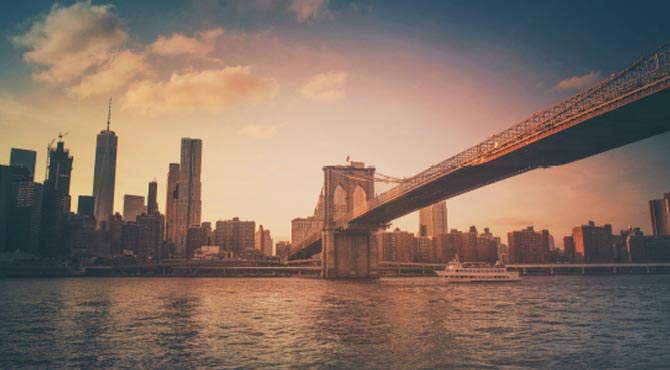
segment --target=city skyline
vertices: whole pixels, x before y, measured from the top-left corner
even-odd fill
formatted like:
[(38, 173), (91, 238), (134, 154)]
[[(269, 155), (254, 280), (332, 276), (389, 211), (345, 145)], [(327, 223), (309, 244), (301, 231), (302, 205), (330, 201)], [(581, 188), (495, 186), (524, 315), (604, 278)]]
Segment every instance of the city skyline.
[[(165, 208), (168, 163), (177, 161), (180, 137), (203, 138), (203, 220), (253, 219), (271, 229), (276, 240), (290, 240), (290, 219), (311, 214), (321, 186), (323, 165), (342, 163), (346, 156), (377, 166), (379, 171), (398, 177), (411, 176), (570, 94), (585, 81), (592, 83), (632, 62), (640, 53), (649, 51), (663, 42), (658, 36), (645, 37), (649, 45), (627, 46), (596, 34), (600, 47), (579, 57), (574, 54), (583, 50), (552, 34), (537, 36), (553, 45), (539, 50), (566, 53), (548, 66), (541, 66), (542, 56), (523, 49), (535, 45), (535, 40), (521, 39), (507, 51), (495, 48), (490, 57), (501, 63), (489, 67), (478, 61), (483, 52), (458, 45), (466, 38), (461, 28), (439, 23), (434, 25), (438, 32), (455, 31), (453, 38), (438, 43), (424, 27), (405, 33), (400, 25), (417, 26), (412, 17), (395, 25), (373, 22), (403, 7), (395, 3), (382, 10), (372, 7), (358, 13), (336, 4), (324, 5), (311, 14), (287, 10), (284, 18), (272, 20), (265, 30), (254, 17), (269, 17), (264, 9), (237, 9), (250, 24), (220, 24), (209, 18), (200, 26), (138, 27), (131, 10), (148, 11), (122, 2), (113, 7), (83, 3), (51, 7), (32, 4), (23, 9), (12, 9), (13, 22), (0, 18), (8, 34), (15, 38), (2, 44), (0, 52), (18, 63), (16, 76), (1, 75), (13, 90), (0, 90), (0, 119), (7, 132), (1, 139), (0, 163), (8, 163), (10, 146), (37, 151), (36, 182), (43, 182), (46, 143), (60, 132), (70, 132), (67, 145), (77, 160), (72, 175), (72, 197), (91, 194), (93, 171), (94, 136), (103, 128), (108, 96), (123, 102), (113, 123), (120, 139), (114, 210), (121, 213), (124, 194), (145, 194), (147, 181), (158, 178), (159, 210)], [(496, 234), (532, 225), (560, 236), (587, 218), (612, 222), (614, 231), (633, 225), (651, 235), (647, 201), (668, 190), (669, 138), (666, 134), (566, 166), (532, 172), (449, 200), (450, 224), (463, 231), (470, 225), (489, 227)], [(63, 62), (29, 58), (39, 54), (40, 43), (30, 43), (29, 32), (76, 11), (85, 16), (94, 10), (111, 20), (128, 21), (116, 26), (109, 55), (131, 62), (133, 53), (143, 56), (145, 64), (154, 64), (155, 79), (134, 79), (126, 86), (86, 96), (84, 81), (110, 82), (92, 73), (77, 84), (51, 84), (41, 72), (56, 72)], [(230, 107), (198, 106), (179, 100), (182, 111), (159, 112), (132, 103), (129, 86), (150, 87), (189, 77), (228, 78), (233, 71), (237, 77), (254, 77), (266, 94)], [(250, 39), (275, 51), (293, 51), (292, 58), (300, 54), (311, 67), (275, 65), (239, 44)], [(351, 25), (371, 32), (354, 43), (351, 33), (329, 38), (327, 30)], [(413, 214), (393, 222), (402, 229), (416, 231), (417, 214)], [(482, 28), (475, 37), (484, 38), (494, 32), (498, 24), (479, 18)], [(377, 35), (383, 42), (372, 54), (362, 51)], [(328, 40), (332, 47), (321, 48), (310, 32)], [(490, 79), (505, 89), (484, 88), (480, 85)], [(378, 62), (392, 56), (394, 67), (381, 67)], [(390, 26), (389, 35), (381, 37), (373, 31)], [(203, 10), (185, 6), (184, 12), (193, 16)], [(159, 56), (170, 68), (159, 71)], [(223, 56), (234, 51), (235, 57), (229, 62)], [(150, 53), (161, 44), (163, 54)], [(394, 48), (405, 50), (405, 55), (394, 54)], [(70, 111), (78, 111), (77, 119), (71, 117)], [(44, 35), (31, 34), (45, 42)], [(118, 40), (135, 38), (126, 44)], [(20, 25), (16, 19), (31, 21)], [(577, 29), (586, 27), (577, 20)]]

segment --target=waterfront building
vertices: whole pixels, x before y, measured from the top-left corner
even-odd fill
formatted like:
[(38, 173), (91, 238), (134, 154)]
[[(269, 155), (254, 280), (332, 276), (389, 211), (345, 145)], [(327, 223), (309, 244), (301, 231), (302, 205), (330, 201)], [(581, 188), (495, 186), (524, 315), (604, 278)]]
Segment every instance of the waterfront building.
[(458, 253), (462, 259), (463, 233), (455, 229), (451, 229), (449, 233), (440, 234), (434, 237), (435, 248), (437, 257), (437, 262), (446, 263), (452, 261)]
[(193, 259), (198, 260), (216, 260), (220, 258), (221, 254), (221, 247), (215, 246), (204, 245), (199, 248), (195, 249), (193, 255)]
[(21, 149), (17, 148), (11, 148), (10, 157), (10, 167), (21, 167), (27, 170), (28, 176), (28, 181), (34, 181), (35, 170), (36, 160), (36, 152), (32, 150)]
[(94, 217), (94, 196), (79, 195), (78, 197), (77, 210), (77, 214), (85, 215), (90, 217)]
[(465, 262), (474, 262), (478, 261), (477, 248), (478, 232), (475, 226), (471, 226), (468, 232), (463, 232), (462, 254), (458, 256)]
[(214, 241), (213, 232), (211, 224), (211, 222), (202, 222), (201, 227), (202, 225), (204, 241), (204, 245), (209, 246), (210, 246), (214, 245)]
[(414, 260), (418, 262), (425, 262), (427, 263), (434, 262), (434, 250), (433, 238), (426, 236), (419, 236), (415, 237), (416, 253)]
[(121, 238), (122, 252), (125, 250), (129, 250), (136, 254), (138, 253), (138, 244), (139, 230), (138, 226), (136, 222), (123, 222), (121, 226)]
[(138, 234), (137, 255), (145, 258), (156, 257), (160, 257), (162, 248), (164, 219), (163, 215), (156, 213), (144, 214), (137, 216), (136, 221), (138, 229)]
[(574, 239), (570, 236), (565, 236), (564, 239), (564, 249), (563, 254), (566, 261), (570, 262), (574, 262), (575, 260), (575, 248)]
[(231, 251), (236, 256), (240, 256), (244, 250), (249, 248), (253, 249), (255, 246), (255, 221), (241, 221), (236, 217), (231, 220), (221, 221), (216, 221), (215, 240), (215, 245), (222, 246), (225, 251)]
[(110, 234), (110, 253), (116, 255), (121, 254), (124, 248), (123, 241), (123, 225), (124, 223), (121, 215), (117, 212), (108, 220), (107, 224), (107, 228)]
[(546, 263), (550, 249), (550, 235), (548, 230), (535, 231), (532, 225), (523, 230), (508, 232), (509, 262), (513, 264), (532, 263)]
[(630, 227), (626, 230), (622, 230), (618, 239), (622, 242), (629, 260), (624, 262), (643, 263), (665, 263), (670, 262), (670, 236), (645, 236), (639, 228), (634, 228)]
[(97, 255), (96, 244), (97, 243), (96, 236), (96, 223), (95, 219), (92, 215), (80, 214), (70, 214), (68, 220), (68, 248), (72, 257), (85, 257)]
[(377, 234), (379, 255), (382, 261), (407, 262), (412, 262), (416, 261), (417, 252), (417, 243), (414, 235), (406, 231), (402, 231), (397, 228), (392, 232), (383, 232)]
[(304, 218), (296, 218), (291, 221), (291, 244), (296, 245), (300, 244), (308, 236), (318, 232), (322, 231), (323, 227), (323, 222), (321, 217), (315, 216), (311, 216)]
[(94, 215), (99, 229), (103, 222), (105, 226), (113, 215), (115, 184), (116, 165), (117, 153), (118, 139), (114, 131), (110, 131), (111, 111), (111, 99), (110, 101), (107, 123), (106, 129), (101, 131), (97, 136), (96, 145), (94, 175), (93, 183), (94, 209)]
[(484, 233), (480, 234), (477, 239), (477, 262), (485, 262), (491, 264), (495, 264), (499, 259), (498, 250), (500, 243), (500, 237), (494, 237), (488, 228), (484, 228)]
[(0, 165), (0, 253), (6, 251), (10, 251), (10, 246), (8, 245), (9, 234), (8, 236), (9, 229), (10, 211), (13, 199), (11, 195), (12, 189), (12, 174), (11, 167), (3, 165)]
[(603, 263), (614, 262), (614, 241), (612, 233), (612, 226), (608, 224), (601, 226), (596, 225), (594, 221), (589, 221), (587, 225), (574, 226), (572, 235), (575, 245), (575, 262), (580, 263)]
[[(6, 229), (5, 236), (7, 243), (5, 250), (10, 251), (14, 251), (19, 250), (27, 253), (36, 254), (40, 253), (40, 241), (43, 216), (43, 185), (32, 181), (18, 181), (12, 182), (10, 177), (9, 189), (10, 189), (5, 216), (8, 216), (5, 220)], [(11, 171), (4, 170), (3, 179), (6, 173)], [(7, 187), (6, 183), (0, 187)]]
[(178, 196), (178, 185), (180, 173), (178, 163), (170, 163), (167, 180), (166, 199), (166, 213), (165, 238), (167, 243), (173, 245), (176, 239), (176, 203)]
[(504, 264), (508, 264), (509, 262), (509, 248), (506, 244), (500, 243), (498, 247), (498, 257), (500, 262)]
[(124, 197), (124, 202), (123, 217), (124, 221), (129, 222), (135, 222), (137, 217), (145, 212), (144, 197), (137, 195), (130, 195), (126, 194)]
[(154, 181), (149, 182), (148, 186), (147, 209), (147, 214), (151, 215), (159, 213), (157, 201), (157, 183), (154, 179)]
[(190, 258), (194, 255), (195, 250), (207, 244), (205, 242), (205, 237), (202, 226), (198, 225), (194, 225), (189, 228), (187, 232), (186, 247), (186, 257)]
[(418, 236), (423, 237), (434, 237), (441, 234), (446, 234), (448, 231), (446, 201), (441, 201), (430, 206), (423, 208), (419, 211), (419, 231)]
[(650, 200), (649, 203), (651, 218), (652, 231), (654, 236), (670, 235), (670, 193), (665, 193), (663, 199), (655, 200)]
[(188, 228), (193, 225), (201, 225), (201, 209), (202, 205), (201, 194), (201, 176), (202, 142), (200, 139), (182, 138), (181, 145), (181, 150), (180, 173), (178, 184), (176, 207), (175, 238), (175, 257), (185, 257), (186, 253), (186, 241)]
[(260, 251), (263, 256), (267, 257), (271, 257), (273, 254), (273, 242), (271, 237), (270, 230), (264, 229), (262, 225), (259, 225), (258, 231), (256, 231), (255, 236), (255, 248)]
[(275, 255), (281, 259), (283, 261), (287, 261), (288, 259), (288, 255), (290, 251), (291, 247), (291, 243), (288, 241), (280, 241), (275, 244)]
[(67, 218), (70, 212), (71, 206), (70, 187), (73, 158), (65, 147), (62, 139), (62, 135), (59, 135), (59, 139), (55, 148), (50, 148), (48, 154), (47, 178), (44, 183), (43, 189), (42, 210), (42, 220), (40, 230), (40, 253), (46, 256), (64, 256), (68, 254), (67, 235)]

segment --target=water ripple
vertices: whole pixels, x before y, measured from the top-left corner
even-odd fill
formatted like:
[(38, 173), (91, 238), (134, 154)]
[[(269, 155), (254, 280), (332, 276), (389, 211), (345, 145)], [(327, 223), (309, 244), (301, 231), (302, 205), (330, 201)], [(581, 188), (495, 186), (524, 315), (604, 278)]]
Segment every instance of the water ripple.
[(28, 279), (0, 280), (0, 368), (236, 368), (339, 369), (474, 368), (478, 369), (565, 368), (625, 369), (630, 368), (664, 368), (670, 364), (670, 318), (670, 276), (620, 276), (575, 276), (526, 278), (521, 284), (446, 285), (434, 278), (395, 278), (369, 282), (327, 281), (312, 279), (194, 279), (162, 278)]

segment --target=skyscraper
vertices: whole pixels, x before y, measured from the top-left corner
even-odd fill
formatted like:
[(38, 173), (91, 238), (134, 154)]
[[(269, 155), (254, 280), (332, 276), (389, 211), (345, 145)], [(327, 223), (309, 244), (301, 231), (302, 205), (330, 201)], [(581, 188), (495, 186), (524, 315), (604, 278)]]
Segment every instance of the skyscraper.
[(63, 136), (59, 134), (59, 140), (55, 149), (51, 148), (49, 152), (48, 176), (44, 183), (43, 202), (40, 243), (41, 252), (46, 255), (51, 256), (61, 256), (67, 254), (67, 242), (66, 237), (67, 221), (67, 217), (70, 212), (70, 205), (71, 201), (69, 193), (73, 158), (64, 147)]
[(124, 204), (123, 217), (124, 221), (129, 222), (135, 222), (137, 217), (145, 212), (144, 197), (137, 195), (124, 195)]
[[(10, 212), (11, 218), (9, 224), (10, 241), (8, 244), (12, 251), (18, 249), (35, 254), (39, 253), (39, 246), (41, 227), (43, 223), (43, 205), (42, 201), (43, 193), (43, 188), (42, 184), (31, 182), (14, 182), (12, 189), (14, 203)], [(53, 226), (62, 226), (56, 222), (61, 218), (45, 223), (52, 227), (46, 231), (54, 231), (48, 234), (57, 237), (62, 236), (61, 230)], [(64, 241), (61, 239), (53, 240), (53, 245), (59, 247), (58, 251), (48, 254), (57, 255), (63, 245), (57, 244)]]
[(264, 229), (261, 224), (255, 234), (255, 248), (260, 251), (263, 256), (270, 257), (273, 255), (273, 244), (270, 232), (270, 230)]
[(95, 166), (94, 171), (93, 194), (95, 203), (94, 210), (94, 214), (99, 227), (101, 222), (107, 223), (113, 214), (115, 179), (116, 166), (117, 146), (118, 140), (116, 134), (110, 130), (111, 110), (111, 98), (110, 101), (106, 130), (101, 131), (97, 136)]
[(35, 168), (36, 158), (36, 152), (31, 150), (20, 149), (16, 148), (12, 148), (10, 156), (10, 166), (17, 166), (25, 168), (28, 171), (29, 181), (34, 181)]
[(201, 174), (202, 142), (200, 139), (182, 138), (181, 145), (181, 151), (180, 174), (178, 184), (178, 193), (176, 205), (176, 229), (175, 252), (176, 257), (186, 257), (186, 240), (189, 227), (201, 225)]
[(148, 187), (147, 210), (147, 214), (158, 214), (157, 193), (157, 182), (155, 181), (151, 181), (153, 182), (149, 182)]
[(419, 236), (435, 237), (435, 236), (448, 233), (446, 201), (442, 201), (424, 208), (419, 211)]
[(144, 257), (159, 257), (162, 253), (163, 227), (164, 220), (163, 216), (158, 213), (138, 215), (136, 221), (138, 228), (138, 240), (137, 255)]
[(179, 163), (170, 163), (167, 182), (166, 201), (166, 232), (165, 236), (166, 242), (171, 244), (175, 243), (176, 237), (176, 203), (178, 195), (179, 169)]
[(77, 213), (83, 215), (93, 217), (94, 211), (94, 197), (90, 196), (80, 195), (78, 198), (78, 202)]
[(12, 187), (12, 177), (11, 168), (8, 166), (0, 165), (0, 253), (7, 249), (9, 252), (8, 239), (8, 225), (10, 218), (10, 208), (12, 205), (13, 201), (11, 193)]
[(670, 235), (670, 193), (665, 193), (663, 199), (649, 201), (652, 229), (654, 236)]

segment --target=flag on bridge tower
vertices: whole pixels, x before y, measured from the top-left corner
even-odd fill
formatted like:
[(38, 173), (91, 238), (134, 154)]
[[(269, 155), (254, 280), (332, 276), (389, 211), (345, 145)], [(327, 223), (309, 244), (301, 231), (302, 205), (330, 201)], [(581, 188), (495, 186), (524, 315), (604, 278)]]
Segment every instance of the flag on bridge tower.
[(350, 161), (350, 157), (349, 154), (346, 158), (346, 162), (349, 162)]

